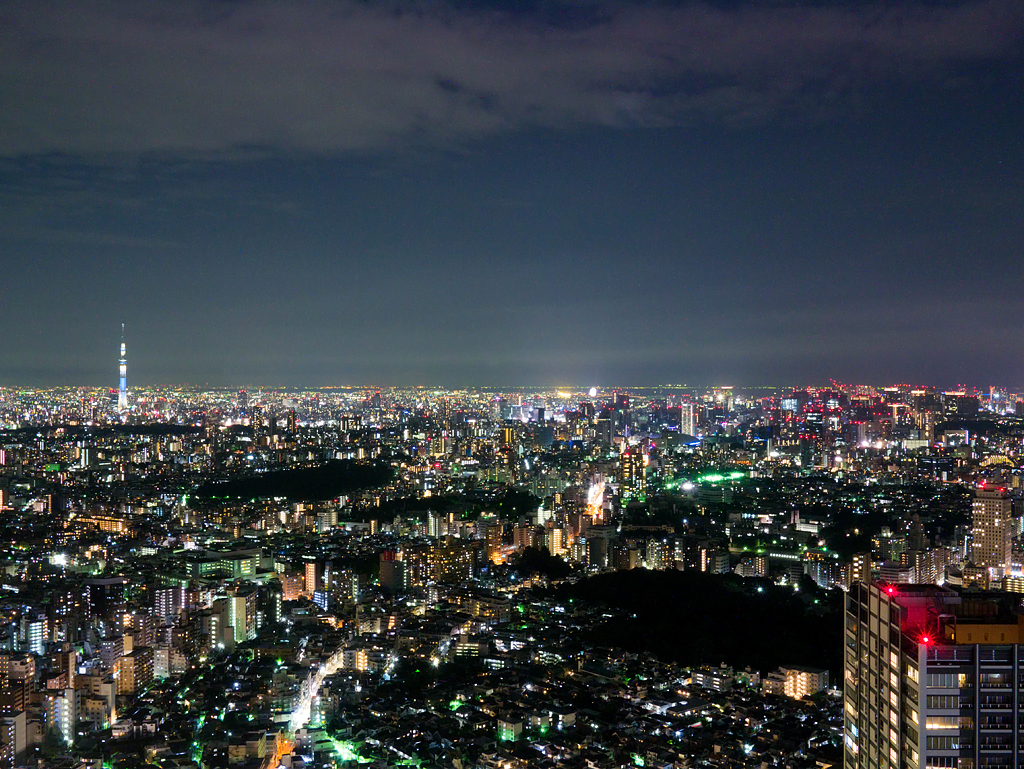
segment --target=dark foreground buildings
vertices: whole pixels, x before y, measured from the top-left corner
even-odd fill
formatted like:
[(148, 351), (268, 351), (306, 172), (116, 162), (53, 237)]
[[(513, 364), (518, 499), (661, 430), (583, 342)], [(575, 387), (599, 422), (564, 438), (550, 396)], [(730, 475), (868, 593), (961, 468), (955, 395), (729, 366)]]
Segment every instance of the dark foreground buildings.
[(933, 585), (892, 585), (856, 583), (847, 596), (845, 639), (845, 766), (849, 769), (914, 769), (937, 768), (978, 769), (1021, 766), (1024, 761), (1024, 615), (1019, 594), (958, 592)]

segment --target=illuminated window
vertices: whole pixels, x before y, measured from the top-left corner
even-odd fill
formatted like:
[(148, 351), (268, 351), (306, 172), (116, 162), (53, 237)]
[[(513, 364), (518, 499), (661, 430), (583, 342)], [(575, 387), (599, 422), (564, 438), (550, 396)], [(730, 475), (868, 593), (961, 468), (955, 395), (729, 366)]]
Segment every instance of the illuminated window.
[(926, 729), (931, 730), (939, 730), (958, 729), (960, 725), (960, 721), (959, 716), (941, 716), (929, 715), (926, 720)]

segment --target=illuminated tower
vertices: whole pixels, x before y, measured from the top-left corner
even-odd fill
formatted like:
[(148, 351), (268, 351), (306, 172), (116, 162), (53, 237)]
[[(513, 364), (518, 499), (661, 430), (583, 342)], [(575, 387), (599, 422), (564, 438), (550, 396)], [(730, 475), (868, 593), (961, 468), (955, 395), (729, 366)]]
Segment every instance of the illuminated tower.
[(119, 370), (119, 380), (118, 411), (128, 411), (127, 382), (126, 376), (127, 370), (126, 347), (124, 339), (124, 324), (122, 324), (122, 337), (120, 349)]

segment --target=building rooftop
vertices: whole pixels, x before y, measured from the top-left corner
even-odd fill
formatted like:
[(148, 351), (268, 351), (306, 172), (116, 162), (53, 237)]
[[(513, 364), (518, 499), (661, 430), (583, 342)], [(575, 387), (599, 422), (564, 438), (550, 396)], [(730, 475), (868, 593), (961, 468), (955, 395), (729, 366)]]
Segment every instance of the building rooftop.
[(997, 592), (976, 593), (931, 585), (891, 585), (875, 583), (902, 611), (900, 615), (901, 632), (918, 642), (955, 644), (994, 643), (1024, 643), (1024, 594)]

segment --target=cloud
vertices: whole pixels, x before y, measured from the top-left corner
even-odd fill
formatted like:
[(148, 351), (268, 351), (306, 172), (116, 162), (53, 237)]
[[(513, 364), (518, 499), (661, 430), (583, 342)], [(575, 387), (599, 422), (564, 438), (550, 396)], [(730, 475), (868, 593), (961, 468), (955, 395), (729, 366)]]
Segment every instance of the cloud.
[(544, 17), (503, 13), (478, 7), (459, 11), (443, 4), (416, 5), (340, 0), (254, 0), (247, 2), (173, 0), (24, 0), (6, 3), (0, 14), (0, 155), (170, 152), (199, 157), (265, 148), (316, 153), (457, 141), (530, 127), (673, 125), (695, 121), (756, 122), (782, 115), (812, 115), (852, 94), (889, 82), (913, 82), (938, 75), (953, 64), (1016, 57), (1024, 27), (1017, 0), (981, 0), (952, 6), (916, 3), (821, 6), (787, 5), (599, 5), (578, 24), (553, 24)]

